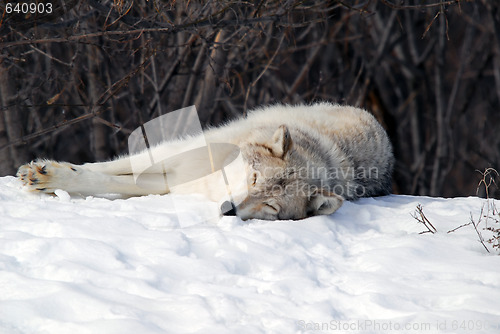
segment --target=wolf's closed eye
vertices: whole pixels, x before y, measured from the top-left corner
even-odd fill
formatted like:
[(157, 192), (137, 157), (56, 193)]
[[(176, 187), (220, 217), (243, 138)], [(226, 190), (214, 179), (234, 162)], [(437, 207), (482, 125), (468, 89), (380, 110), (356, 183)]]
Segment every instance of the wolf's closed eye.
[(252, 176), (252, 186), (255, 186), (257, 182), (257, 173), (254, 172)]
[(278, 213), (279, 211), (278, 207), (275, 205), (273, 205), (267, 202), (262, 203), (266, 206), (266, 208), (270, 209), (270, 211), (274, 211), (274, 213)]

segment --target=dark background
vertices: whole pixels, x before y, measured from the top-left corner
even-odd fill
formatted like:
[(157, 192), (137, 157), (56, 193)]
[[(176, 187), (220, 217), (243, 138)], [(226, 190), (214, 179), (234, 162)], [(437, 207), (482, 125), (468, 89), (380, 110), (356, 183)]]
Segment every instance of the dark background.
[[(291, 104), (324, 100), (363, 107), (373, 112), (390, 134), (397, 160), (394, 178), (394, 193), (440, 196), (474, 196), (484, 168), (500, 168), (500, 1), (483, 0), (471, 1), (298, 1), (144, 1), (25, 0), (30, 3), (53, 4), (53, 14), (7, 14), (5, 1), (0, 7), (0, 175), (13, 175), (19, 165), (37, 157), (50, 158), (78, 163), (108, 159), (127, 152), (127, 136), (138, 126), (162, 114), (195, 104), (204, 125), (216, 125), (244, 114), (253, 107), (278, 102)], [(495, 187), (490, 187), (490, 196), (500, 196)]]

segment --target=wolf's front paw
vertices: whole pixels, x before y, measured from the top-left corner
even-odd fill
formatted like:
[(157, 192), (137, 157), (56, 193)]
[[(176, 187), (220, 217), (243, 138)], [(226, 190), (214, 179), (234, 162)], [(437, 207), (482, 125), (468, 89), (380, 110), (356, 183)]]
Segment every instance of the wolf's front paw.
[(17, 176), (21, 181), (23, 185), (32, 191), (45, 191), (46, 189), (44, 185), (50, 177), (48, 173), (46, 162), (42, 161), (37, 161), (27, 164), (23, 165), (18, 169)]
[(70, 163), (62, 163), (46, 160), (37, 160), (19, 167), (17, 174), (18, 179), (20, 179), (23, 185), (30, 191), (37, 191), (49, 193), (53, 193), (56, 189), (60, 188), (58, 179), (65, 174), (75, 173), (78, 171)]

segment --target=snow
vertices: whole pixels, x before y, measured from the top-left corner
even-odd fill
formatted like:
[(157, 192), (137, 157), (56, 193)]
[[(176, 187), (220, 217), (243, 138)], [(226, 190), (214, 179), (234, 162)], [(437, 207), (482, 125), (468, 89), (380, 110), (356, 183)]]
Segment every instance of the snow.
[[(126, 199), (84, 198), (71, 196), (59, 189), (54, 196), (25, 192), (14, 177), (2, 177), (0, 181), (0, 333), (93, 333), (351, 333), (500, 333), (500, 256), (495, 252), (487, 253), (472, 226), (466, 226), (452, 233), (445, 232), (470, 221), (470, 214), (477, 217), (485, 200), (473, 197), (449, 199), (392, 195), (346, 203), (336, 214), (297, 221), (242, 221), (236, 217), (223, 217), (215, 221), (191, 225), (180, 225), (170, 196), (149, 196)], [(203, 199), (185, 196), (175, 199), (183, 203), (183, 217), (202, 215)], [(438, 233), (418, 234), (427, 229), (411, 216), (419, 202)]]

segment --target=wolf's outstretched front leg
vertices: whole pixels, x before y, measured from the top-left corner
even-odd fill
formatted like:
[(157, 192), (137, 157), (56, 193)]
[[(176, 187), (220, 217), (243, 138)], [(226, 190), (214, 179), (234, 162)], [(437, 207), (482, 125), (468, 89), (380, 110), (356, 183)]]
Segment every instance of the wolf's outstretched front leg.
[(32, 191), (51, 193), (58, 189), (62, 189), (71, 193), (78, 193), (84, 195), (88, 195), (109, 194), (113, 193), (132, 196), (136, 195), (159, 194), (168, 193), (168, 189), (164, 187), (164, 182), (159, 182), (163, 176), (159, 175), (151, 175), (142, 182), (140, 187), (136, 185), (133, 175), (110, 175), (95, 171), (85, 165), (76, 165), (64, 162), (59, 162), (48, 160), (37, 160), (19, 168), (17, 176), (26, 188)]
[(68, 188), (63, 182), (68, 182), (71, 178), (75, 176), (77, 171), (76, 166), (68, 163), (62, 163), (46, 160), (38, 160), (22, 166), (18, 169), (17, 176), (28, 190), (52, 193), (54, 190)]

